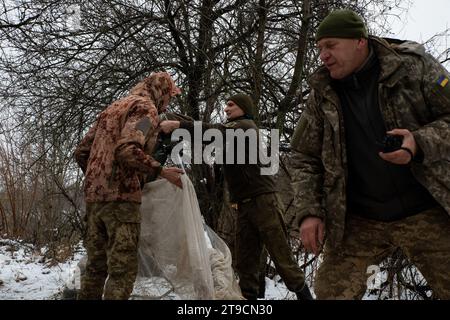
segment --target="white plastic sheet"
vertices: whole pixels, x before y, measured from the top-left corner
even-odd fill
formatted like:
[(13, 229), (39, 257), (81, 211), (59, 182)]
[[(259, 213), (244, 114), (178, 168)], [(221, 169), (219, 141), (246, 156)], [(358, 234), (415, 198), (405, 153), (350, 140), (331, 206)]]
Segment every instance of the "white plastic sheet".
[(139, 273), (132, 296), (137, 299), (243, 299), (231, 266), (231, 254), (225, 243), (203, 222), (194, 188), (187, 175), (182, 175), (183, 190), (163, 179), (146, 184), (144, 188), (141, 209), (142, 218), (140, 243), (139, 248)]

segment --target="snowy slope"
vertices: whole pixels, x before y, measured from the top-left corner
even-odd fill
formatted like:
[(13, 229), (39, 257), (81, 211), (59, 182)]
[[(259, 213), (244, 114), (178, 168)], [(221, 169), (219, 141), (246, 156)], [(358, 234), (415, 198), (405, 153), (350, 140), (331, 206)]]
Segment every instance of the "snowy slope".
[[(60, 299), (62, 292), (66, 286), (73, 288), (74, 284), (70, 282), (77, 270), (77, 265), (79, 261), (85, 253), (81, 248), (69, 261), (52, 266), (49, 266), (48, 262), (44, 261), (43, 252), (38, 252), (33, 246), (10, 240), (0, 239), (0, 300), (37, 300)], [(287, 290), (284, 284), (276, 279), (276, 282), (266, 277), (266, 300), (277, 300), (294, 299), (294, 295)]]
[(55, 299), (60, 294), (75, 271), (77, 263), (84, 253), (80, 252), (66, 262), (50, 266), (43, 257), (44, 249), (40, 252), (35, 250), (33, 246), (20, 243), (16, 241), (0, 239), (0, 300), (16, 300)]

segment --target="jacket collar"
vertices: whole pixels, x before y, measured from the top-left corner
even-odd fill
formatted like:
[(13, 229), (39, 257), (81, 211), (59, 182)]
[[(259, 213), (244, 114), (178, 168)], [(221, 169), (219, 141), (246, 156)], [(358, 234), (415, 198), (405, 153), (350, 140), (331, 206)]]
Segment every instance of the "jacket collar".
[(228, 120), (227, 118), (227, 121), (224, 123), (229, 123), (234, 122), (240, 120), (253, 120), (253, 117), (250, 115), (244, 114), (244, 115), (239, 117)]

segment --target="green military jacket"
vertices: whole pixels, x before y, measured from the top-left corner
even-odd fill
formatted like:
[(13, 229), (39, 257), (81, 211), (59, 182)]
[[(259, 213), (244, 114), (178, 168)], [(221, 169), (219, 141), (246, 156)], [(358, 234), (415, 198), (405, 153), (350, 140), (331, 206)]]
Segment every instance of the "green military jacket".
[[(246, 141), (244, 149), (238, 147), (237, 143), (234, 146), (234, 153), (235, 157), (239, 154), (244, 154), (245, 163), (238, 164), (236, 161), (232, 164), (224, 163), (224, 175), (227, 183), (230, 196), (231, 203), (238, 203), (245, 200), (259, 195), (276, 191), (275, 181), (272, 175), (261, 175), (261, 165), (259, 163), (249, 163), (248, 159), (249, 153), (249, 145)], [(241, 117), (227, 122), (224, 124), (218, 124), (202, 123), (203, 130), (212, 129), (219, 129), (224, 135), (227, 130), (237, 130), (242, 129), (244, 133), (248, 130), (254, 130), (258, 137), (258, 128), (253, 120)], [(193, 134), (194, 127), (194, 123), (190, 121), (180, 121), (180, 127), (188, 130)], [(224, 146), (224, 153), (227, 153), (227, 147)]]
[[(370, 37), (371, 42), (378, 57), (381, 68), (378, 90), (380, 109), (387, 129), (402, 128), (410, 130), (413, 134), (418, 145), (424, 153), (423, 162), (412, 162), (410, 166), (415, 177), (446, 210), (450, 215), (450, 92), (449, 73), (431, 55), (427, 54), (422, 46), (413, 42), (392, 40)], [(312, 90), (305, 109), (302, 114), (292, 140), (293, 157), (292, 162), (292, 183), (296, 195), (294, 203), (297, 210), (295, 222), (298, 227), (306, 216), (315, 216), (323, 218), (326, 224), (327, 240), (331, 246), (339, 246), (344, 234), (346, 210), (346, 192), (347, 170), (346, 147), (342, 112), (337, 94), (330, 85), (331, 79), (326, 68), (322, 67), (311, 76), (310, 83)]]
[[(261, 175), (261, 168), (260, 164), (252, 164), (247, 162), (244, 164), (224, 164), (224, 173), (228, 186), (231, 202), (239, 202), (244, 200), (247, 198), (252, 198), (258, 195), (277, 191), (276, 190), (275, 183), (273, 176), (267, 175)], [(255, 130), (258, 135), (258, 128), (253, 120), (240, 118), (227, 122), (223, 127), (227, 129)], [(245, 158), (248, 159), (249, 147), (246, 143), (245, 150), (238, 150), (236, 145), (235, 148), (235, 154), (241, 152), (245, 152)]]

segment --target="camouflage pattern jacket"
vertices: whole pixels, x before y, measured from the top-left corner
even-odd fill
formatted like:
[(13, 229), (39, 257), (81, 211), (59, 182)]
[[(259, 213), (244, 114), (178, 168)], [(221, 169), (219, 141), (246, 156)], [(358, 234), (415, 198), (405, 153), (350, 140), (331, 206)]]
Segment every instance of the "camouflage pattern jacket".
[(76, 159), (85, 174), (85, 202), (129, 201), (140, 203), (141, 199), (140, 174), (155, 174), (159, 164), (150, 155), (156, 140), (157, 133), (155, 129), (158, 124), (158, 113), (156, 108), (149, 98), (131, 95), (115, 102), (100, 114), (96, 122), (91, 128), (78, 146), (75, 152)]
[(164, 112), (172, 97), (181, 92), (167, 72), (157, 72), (149, 76), (132, 88), (129, 95), (113, 103), (100, 114), (96, 121), (76, 149), (75, 156), (77, 162), (85, 174), (85, 202), (101, 202), (120, 201), (141, 202), (141, 184), (151, 176), (158, 176), (161, 170), (161, 165), (149, 155), (153, 154), (159, 130), (158, 126), (159, 120), (158, 113)]
[[(371, 37), (370, 40), (379, 59), (381, 68), (378, 87), (379, 105), (387, 129), (404, 128), (412, 132), (418, 145), (424, 153), (423, 162), (412, 162), (410, 167), (415, 177), (450, 214), (450, 92), (449, 73), (417, 43)], [(346, 191), (347, 171), (346, 146), (342, 113), (338, 96), (331, 86), (329, 73), (325, 67), (321, 67), (311, 76), (310, 83), (312, 89), (306, 108), (302, 114), (292, 140), (293, 157), (292, 162), (292, 184), (296, 194), (294, 204), (297, 210), (297, 214), (294, 227), (298, 227), (306, 216), (315, 216), (323, 218), (326, 224), (327, 242), (334, 247), (340, 244), (344, 234), (346, 210)]]

